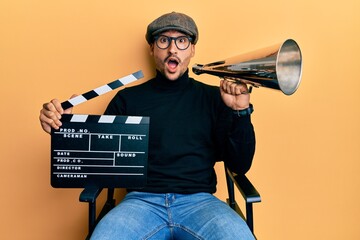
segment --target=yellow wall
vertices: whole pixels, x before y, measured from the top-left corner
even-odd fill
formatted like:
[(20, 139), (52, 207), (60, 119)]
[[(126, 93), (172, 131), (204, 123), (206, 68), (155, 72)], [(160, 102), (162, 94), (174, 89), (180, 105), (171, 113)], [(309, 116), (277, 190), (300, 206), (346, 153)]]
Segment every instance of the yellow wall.
[[(252, 99), (255, 109), (253, 120), (257, 135), (257, 150), (253, 166), (248, 174), (261, 193), (263, 202), (255, 206), (255, 229), (259, 239), (360, 239), (360, 173), (360, 93), (359, 57), (360, 53), (360, 0), (331, 1), (297, 0), (250, 1), (240, 0), (204, 1), (129, 1), (71, 0), (57, 1), (35, 0), (1, 0), (0, 5), (0, 59), (1, 153), (0, 182), (1, 186), (0, 211), (1, 216), (0, 239), (82, 239), (86, 231), (87, 205), (78, 202), (79, 189), (53, 189), (50, 185), (50, 137), (41, 130), (38, 120), (38, 116), (42, 103), (56, 97), (64, 101), (74, 93), (81, 93), (140, 69), (144, 71), (146, 80), (153, 76), (144, 35), (147, 24), (160, 14), (174, 10), (187, 13), (197, 21), (200, 32), (200, 38), (192, 64), (211, 62), (281, 42), (287, 38), (295, 38), (302, 49), (304, 61), (303, 80), (299, 89), (294, 95), (289, 97), (268, 89), (254, 89)], [(114, 92), (82, 105), (75, 109), (75, 113), (101, 114)], [(218, 85), (218, 78), (204, 75), (196, 78), (202, 81)], [(219, 189), (218, 197), (224, 198), (223, 189)]]

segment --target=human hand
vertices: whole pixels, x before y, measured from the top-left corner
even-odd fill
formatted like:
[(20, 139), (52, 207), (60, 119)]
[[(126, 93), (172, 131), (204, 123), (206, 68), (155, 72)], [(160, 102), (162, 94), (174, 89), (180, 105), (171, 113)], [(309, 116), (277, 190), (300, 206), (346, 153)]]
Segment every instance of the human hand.
[[(58, 129), (62, 124), (60, 120), (61, 119), (61, 115), (65, 113), (67, 114), (71, 114), (72, 112), (72, 108), (69, 108), (65, 110), (63, 109), (59, 100), (58, 99), (54, 99), (49, 102), (43, 104), (43, 108), (40, 110), (40, 114), (39, 118), (42, 129), (46, 132), (50, 134), (51, 132), (51, 128)], [(70, 97), (72, 98), (78, 95), (75, 95), (75, 94)]]
[(220, 89), (221, 95), (223, 100), (226, 105), (234, 110), (242, 110), (248, 108), (250, 104), (250, 94), (247, 86), (245, 83), (232, 81), (233, 80), (222, 79), (220, 82)]

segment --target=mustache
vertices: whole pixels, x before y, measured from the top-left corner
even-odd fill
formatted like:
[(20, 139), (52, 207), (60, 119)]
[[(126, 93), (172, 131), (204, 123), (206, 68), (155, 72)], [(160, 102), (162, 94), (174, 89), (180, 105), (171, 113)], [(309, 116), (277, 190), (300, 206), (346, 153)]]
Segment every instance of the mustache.
[(171, 58), (176, 59), (176, 60), (179, 64), (181, 62), (180, 58), (175, 55), (171, 54), (172, 55), (167, 56), (164, 61), (165, 63)]

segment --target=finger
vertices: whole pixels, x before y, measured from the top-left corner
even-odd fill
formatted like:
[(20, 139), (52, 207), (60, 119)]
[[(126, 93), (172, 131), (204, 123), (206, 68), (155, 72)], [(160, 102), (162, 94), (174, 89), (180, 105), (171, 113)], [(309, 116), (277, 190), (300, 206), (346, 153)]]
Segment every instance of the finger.
[(45, 132), (49, 133), (51, 132), (51, 128), (58, 129), (62, 124), (58, 117), (57, 118), (56, 113), (43, 109), (40, 112), (40, 114), (39, 119), (42, 127)]
[(236, 95), (238, 87), (237, 83), (231, 83), (229, 86), (229, 93), (233, 95)]
[(43, 109), (47, 111), (57, 113), (59, 118), (61, 117), (61, 114), (63, 114), (63, 110), (60, 101), (56, 99), (52, 99), (50, 102), (46, 103), (43, 104)]
[(239, 83), (236, 88), (236, 94), (238, 95), (243, 94), (247, 94), (249, 93), (247, 85), (244, 83)]
[(233, 82), (229, 81), (226, 79), (224, 79), (222, 83), (222, 88), (225, 93), (230, 93), (231, 91), (231, 86)]
[(61, 117), (61, 115), (59, 119), (58, 113), (50, 111), (49, 111), (42, 109), (40, 113), (40, 121), (49, 124), (49, 125), (54, 127), (57, 126), (61, 126), (61, 120), (60, 122)]
[(42, 129), (47, 133), (51, 134), (49, 133), (51, 133), (51, 129), (52, 127), (48, 124), (44, 122), (40, 122), (41, 124)]
[[(43, 110), (42, 108), (41, 113), (45, 115), (46, 117), (54, 119), (56, 118), (59, 119), (61, 118), (61, 114), (57, 109), (53, 102), (55, 100), (52, 100), (52, 101), (48, 103), (44, 103), (43, 106)], [(56, 101), (55, 102), (56, 104)], [(61, 106), (60, 107), (61, 109)]]
[(238, 81), (227, 81), (229, 82), (225, 84), (228, 84), (227, 91), (229, 94), (236, 95), (247, 94), (249, 93), (247, 85), (245, 83)]
[(226, 80), (222, 79), (220, 82), (220, 88), (222, 91), (226, 91)]
[(244, 88), (246, 91), (246, 85), (242, 83), (238, 82), (230, 81), (225, 81), (224, 85), (225, 85), (224, 91), (229, 94), (234, 95), (238, 95), (242, 94)]
[(235, 95), (239, 95), (243, 94), (241, 86), (236, 86), (235, 91), (234, 95), (235, 93)]
[(60, 113), (61, 116), (64, 112), (64, 109), (63, 109), (59, 100), (58, 99), (54, 99), (52, 100), (51, 101), (51, 102), (54, 106), (57, 112)]
[(51, 127), (50, 126), (46, 124), (41, 122), (41, 126), (44, 131), (49, 134), (51, 133)]

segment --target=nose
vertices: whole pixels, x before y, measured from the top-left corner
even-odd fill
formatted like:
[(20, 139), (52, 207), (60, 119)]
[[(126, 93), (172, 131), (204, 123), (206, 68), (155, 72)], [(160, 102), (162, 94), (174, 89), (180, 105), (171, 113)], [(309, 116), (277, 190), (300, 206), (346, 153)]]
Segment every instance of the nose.
[(177, 47), (175, 43), (175, 39), (171, 39), (170, 44), (168, 48), (168, 51), (172, 53), (176, 53), (177, 51)]

